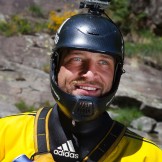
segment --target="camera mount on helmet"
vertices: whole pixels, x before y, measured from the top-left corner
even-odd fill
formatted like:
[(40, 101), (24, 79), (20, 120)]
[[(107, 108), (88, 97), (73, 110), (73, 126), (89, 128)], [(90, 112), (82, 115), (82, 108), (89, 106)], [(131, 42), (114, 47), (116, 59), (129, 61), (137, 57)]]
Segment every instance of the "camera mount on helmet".
[(94, 14), (100, 15), (104, 13), (104, 9), (107, 8), (111, 0), (84, 0), (84, 2), (80, 2), (80, 6), (81, 10), (83, 8), (87, 8), (90, 10), (87, 12)]

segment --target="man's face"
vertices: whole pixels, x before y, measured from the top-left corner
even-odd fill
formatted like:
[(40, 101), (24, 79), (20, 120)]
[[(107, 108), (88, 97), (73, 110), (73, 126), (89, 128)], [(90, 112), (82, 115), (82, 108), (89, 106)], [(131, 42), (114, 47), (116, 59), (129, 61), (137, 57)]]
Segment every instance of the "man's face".
[(65, 92), (74, 95), (94, 96), (97, 97), (101, 96), (110, 91), (112, 85), (114, 74), (115, 61), (114, 61), (113, 57), (106, 55), (98, 53), (89, 52), (89, 51), (74, 50), (70, 50), (62, 56), (60, 64), (60, 69), (58, 75), (58, 84), (61, 89)]

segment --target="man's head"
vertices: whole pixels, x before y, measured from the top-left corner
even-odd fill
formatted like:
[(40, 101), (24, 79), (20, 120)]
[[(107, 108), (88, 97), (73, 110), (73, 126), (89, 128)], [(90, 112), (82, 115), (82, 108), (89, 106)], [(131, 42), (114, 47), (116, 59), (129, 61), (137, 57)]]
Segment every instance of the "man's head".
[(112, 100), (117, 90), (122, 72), (123, 72), (124, 50), (124, 45), (122, 36), (118, 28), (111, 20), (101, 16), (102, 15), (84, 14), (76, 15), (65, 21), (58, 31), (55, 37), (55, 46), (51, 61), (51, 87), (52, 93), (61, 110), (69, 117), (77, 121), (85, 121), (92, 120), (96, 118), (102, 114), (108, 107)]

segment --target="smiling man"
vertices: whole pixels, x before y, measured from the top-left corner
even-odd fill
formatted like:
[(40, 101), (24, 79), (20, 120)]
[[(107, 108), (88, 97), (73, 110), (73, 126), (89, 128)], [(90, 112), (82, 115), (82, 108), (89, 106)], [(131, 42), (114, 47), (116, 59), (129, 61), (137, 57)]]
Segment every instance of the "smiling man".
[(114, 74), (115, 63), (114, 58), (108, 55), (103, 54), (99, 53), (95, 53), (87, 51), (71, 50), (65, 50), (65, 51), (62, 58), (61, 59), (61, 65), (60, 70), (58, 74), (58, 86), (65, 92), (73, 95), (90, 96), (98, 97), (103, 95), (110, 91), (112, 85)]
[[(122, 35), (116, 24), (109, 18), (102, 16), (103, 10), (95, 5), (90, 5), (91, 8), (87, 14), (80, 14), (73, 16), (65, 21), (61, 26), (55, 36), (55, 44), (51, 58), (51, 69), (50, 73), (51, 91), (56, 102), (55, 106), (51, 108), (46, 107), (38, 110), (38, 112), (32, 112), (6, 117), (0, 119), (0, 162), (11, 162), (17, 156), (24, 154), (33, 161), (38, 162), (127, 162), (162, 162), (162, 151), (152, 142), (132, 132), (119, 122), (112, 120), (106, 110), (107, 110), (115, 95), (118, 88), (121, 76), (124, 72), (123, 68), (124, 60), (124, 43)], [(89, 5), (93, 1), (87, 1)]]

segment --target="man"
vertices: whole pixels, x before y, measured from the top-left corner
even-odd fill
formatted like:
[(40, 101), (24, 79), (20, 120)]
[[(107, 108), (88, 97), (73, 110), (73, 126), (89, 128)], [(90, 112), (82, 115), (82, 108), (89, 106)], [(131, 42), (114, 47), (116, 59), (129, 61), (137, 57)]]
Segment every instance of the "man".
[(41, 109), (36, 113), (29, 113), (21, 114), (0, 119), (0, 162), (10, 162), (16, 157), (22, 154), (26, 154), (30, 159), (36, 162), (79, 162), (83, 161), (92, 162), (161, 162), (162, 158), (162, 151), (153, 143), (141, 137), (130, 131), (121, 124), (111, 119), (106, 111), (110, 104), (117, 90), (123, 70), (124, 56), (124, 45), (122, 36), (116, 25), (109, 19), (102, 16), (97, 12), (91, 12), (87, 14), (78, 14), (68, 19), (62, 24), (55, 37), (55, 47), (51, 59), (51, 70), (50, 77), (52, 93), (57, 104), (52, 109), (46, 108)]

